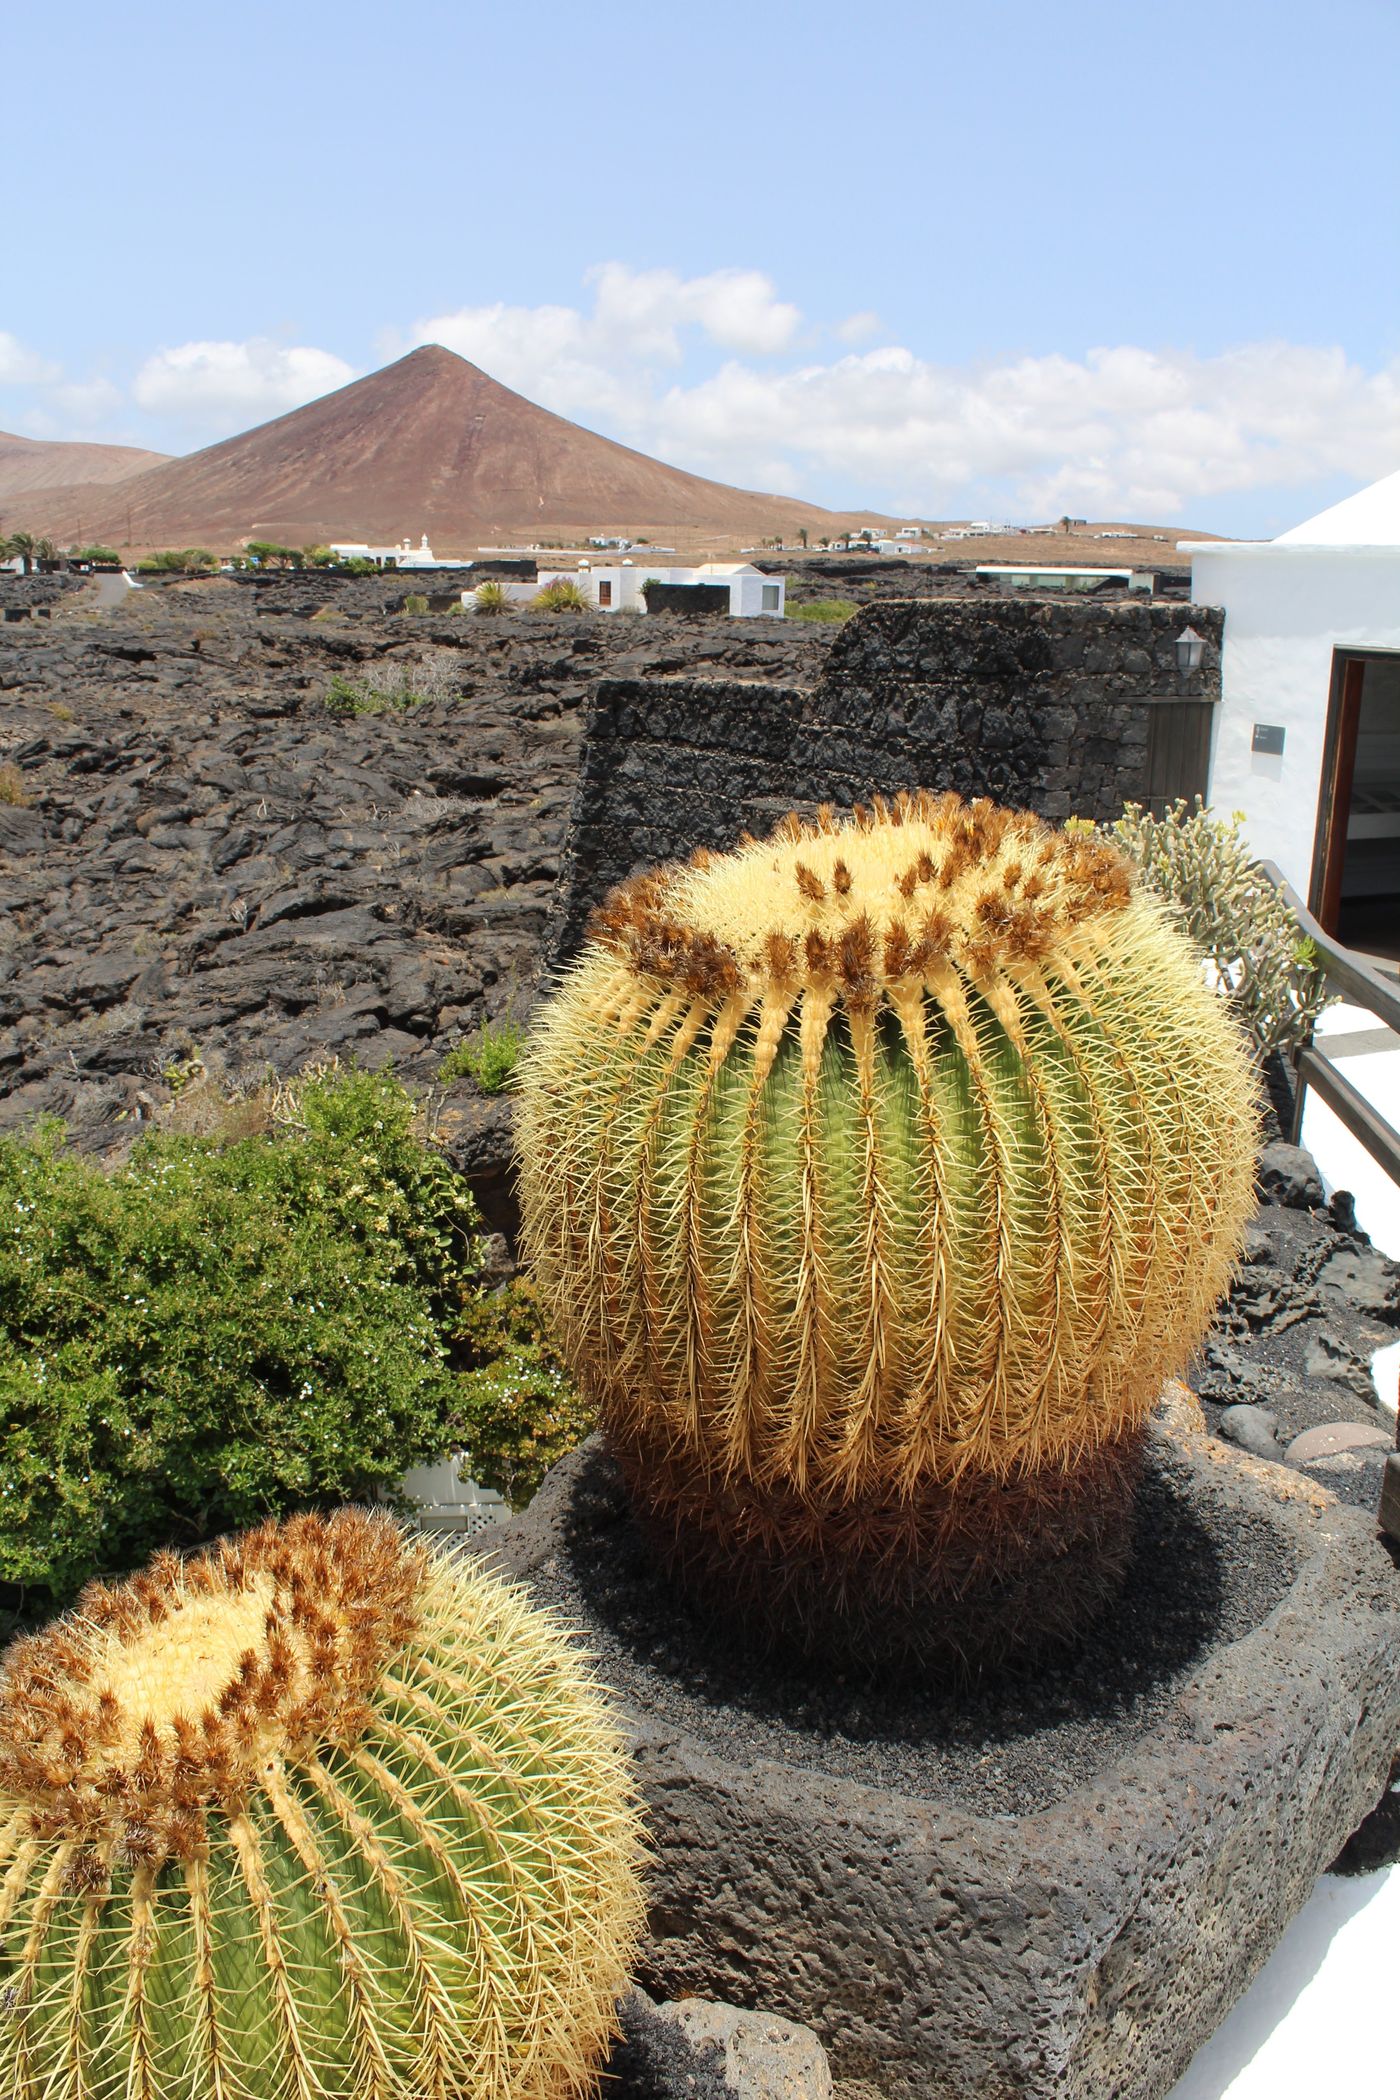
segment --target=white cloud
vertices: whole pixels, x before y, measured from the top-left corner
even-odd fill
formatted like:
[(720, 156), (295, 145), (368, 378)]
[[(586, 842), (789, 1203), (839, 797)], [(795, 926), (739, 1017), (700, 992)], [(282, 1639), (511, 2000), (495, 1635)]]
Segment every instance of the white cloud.
[(1400, 463), (1400, 361), (1374, 374), (1348, 361), (1343, 352), (1265, 342), (1208, 357), (1123, 346), (1092, 351), (1081, 360), (1058, 355), (963, 367), (939, 366), (896, 346), (774, 373), (731, 362), (695, 387), (671, 387), (656, 403), (651, 440), (665, 455), (712, 474), (731, 476), (776, 446), (798, 466), (804, 494), (859, 485), (870, 502), (929, 516), (965, 514), (992, 492), (1022, 516), (1053, 516), (1066, 509), (1100, 517), (1171, 519), (1215, 497), (1263, 487), (1302, 486), (1340, 473), (1370, 480)]
[(18, 386), (45, 385), (59, 379), (61, 368), (29, 350), (11, 333), (0, 329), (0, 384)]
[[(1030, 519), (1071, 511), (1101, 517), (1181, 520), (1217, 499), (1257, 489), (1302, 487), (1345, 474), (1368, 480), (1400, 464), (1400, 364), (1369, 372), (1337, 350), (1273, 342), (1247, 344), (1213, 356), (1128, 345), (949, 366), (888, 343), (822, 360), (778, 361), (804, 339), (802, 317), (761, 272), (730, 270), (695, 278), (608, 262), (589, 274), (592, 308), (563, 305), (468, 307), (417, 323), (410, 341), (442, 341), (533, 400), (688, 468), (743, 484), (928, 516), (966, 515), (989, 506)], [(843, 343), (867, 341), (880, 325), (874, 312), (860, 312), (833, 329)], [(705, 344), (732, 353), (713, 371), (689, 377)]]
[(281, 414), (347, 383), (355, 376), (353, 367), (331, 352), (307, 346), (286, 346), (263, 337), (241, 341), (194, 341), (157, 351), (142, 364), (131, 387), (132, 398), (142, 410), (203, 425), (223, 421), (237, 428)]
[(646, 400), (638, 398), (638, 375), (678, 366), (696, 341), (757, 358), (772, 356), (790, 347), (803, 323), (799, 308), (778, 298), (771, 279), (757, 270), (725, 269), (689, 279), (670, 269), (637, 270), (611, 261), (588, 272), (592, 309), (558, 305), (523, 307), (500, 303), (459, 309), (418, 321), (410, 332), (409, 343), (438, 342), (481, 365), (496, 378), (565, 415), (605, 420), (621, 431), (646, 422)]

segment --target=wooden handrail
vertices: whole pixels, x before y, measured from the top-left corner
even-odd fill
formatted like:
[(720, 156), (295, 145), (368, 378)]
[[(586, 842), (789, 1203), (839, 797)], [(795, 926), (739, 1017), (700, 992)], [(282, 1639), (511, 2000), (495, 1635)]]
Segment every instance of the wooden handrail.
[(1260, 870), (1280, 892), (1302, 929), (1318, 950), (1326, 978), (1354, 996), (1354, 1001), (1400, 1034), (1400, 987), (1387, 982), (1383, 977), (1323, 929), (1302, 902), (1275, 864), (1267, 860), (1257, 863)]
[[(1342, 1072), (1309, 1039), (1295, 1052), (1296, 1102), (1291, 1136), (1296, 1144), (1300, 1136), (1306, 1087), (1311, 1086), (1343, 1125), (1400, 1188), (1400, 1135)], [(1400, 991), (1323, 930), (1272, 861), (1258, 862), (1262, 874), (1276, 887), (1315, 946), (1324, 977), (1350, 994), (1358, 1004), (1400, 1034)], [(1379, 1526), (1396, 1547), (1400, 1547), (1400, 1451), (1386, 1457), (1378, 1511)]]
[(1300, 1099), (1303, 1086), (1309, 1086), (1322, 1098), (1349, 1132), (1400, 1187), (1400, 1137), (1343, 1073), (1311, 1045), (1306, 1045), (1297, 1053), (1296, 1066)]
[[(1310, 1086), (1395, 1183), (1400, 1187), (1400, 1135), (1325, 1054), (1310, 1037), (1294, 1054), (1297, 1094), (1291, 1137), (1297, 1143), (1301, 1129), (1305, 1088)], [(1349, 994), (1356, 1004), (1374, 1015), (1400, 1036), (1400, 988), (1391, 984), (1321, 927), (1274, 863), (1261, 860), (1259, 870), (1280, 893), (1318, 952), (1318, 965), (1327, 981)]]

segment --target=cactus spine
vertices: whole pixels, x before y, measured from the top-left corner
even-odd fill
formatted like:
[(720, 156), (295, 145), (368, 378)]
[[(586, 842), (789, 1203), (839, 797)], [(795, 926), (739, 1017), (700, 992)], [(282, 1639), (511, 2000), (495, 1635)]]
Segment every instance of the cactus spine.
[[(1110, 847), (984, 803), (922, 793), (807, 825), (789, 817), (770, 838), (633, 879), (596, 914), (584, 952), (540, 1017), (524, 1063), (519, 1129), (527, 1241), (575, 1373), (596, 1401), (637, 1503), (676, 1566), (751, 1607), (787, 1600), (798, 1619), (865, 1592), (861, 1647), (904, 1607), (903, 1643), (946, 1600), (1009, 1578), (1039, 1551), (1101, 1586), (1122, 1545), (1137, 1439), (1164, 1380), (1189, 1357), (1227, 1277), (1251, 1203), (1254, 1120), (1248, 1059), (1185, 944)], [(933, 1640), (963, 1641), (946, 1617)]]
[(388, 1518), (352, 1510), (269, 1526), (187, 1562), (165, 1554), (127, 1585), (89, 1588), (72, 1615), (13, 1647), (0, 1674), (0, 2090), (18, 2100), (559, 2100), (590, 2085), (639, 1929), (638, 1838), (623, 1749), (563, 1633), (506, 1587), (407, 1541)]

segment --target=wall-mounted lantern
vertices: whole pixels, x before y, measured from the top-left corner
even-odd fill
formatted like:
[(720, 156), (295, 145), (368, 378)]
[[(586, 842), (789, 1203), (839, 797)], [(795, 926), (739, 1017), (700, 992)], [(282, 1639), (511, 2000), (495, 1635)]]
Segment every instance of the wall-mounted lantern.
[(1176, 663), (1179, 674), (1186, 678), (1199, 671), (1203, 661), (1205, 638), (1188, 625), (1174, 641)]

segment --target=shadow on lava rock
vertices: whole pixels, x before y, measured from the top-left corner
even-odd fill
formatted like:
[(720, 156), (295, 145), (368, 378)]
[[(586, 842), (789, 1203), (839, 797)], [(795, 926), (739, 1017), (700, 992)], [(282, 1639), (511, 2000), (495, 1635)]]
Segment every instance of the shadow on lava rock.
[(607, 1684), (632, 1708), (736, 1764), (765, 1759), (828, 1771), (915, 1797), (953, 1799), (980, 1813), (1025, 1814), (1044, 1808), (1105, 1768), (1148, 1731), (1171, 1731), (1180, 1692), (1203, 1661), (1260, 1624), (1287, 1589), (1296, 1565), (1285, 1531), (1227, 1496), (1204, 1492), (1161, 1441), (1152, 1443), (1137, 1497), (1133, 1558), (1121, 1595), (1073, 1647), (960, 1682), (907, 1668), (890, 1675), (831, 1670), (772, 1645), (756, 1646), (734, 1622), (696, 1610), (657, 1569), (627, 1506), (618, 1469), (595, 1437), (559, 1468), (528, 1518), (548, 1531), (548, 1551), (538, 1535), (517, 1571), (580, 1632)]

